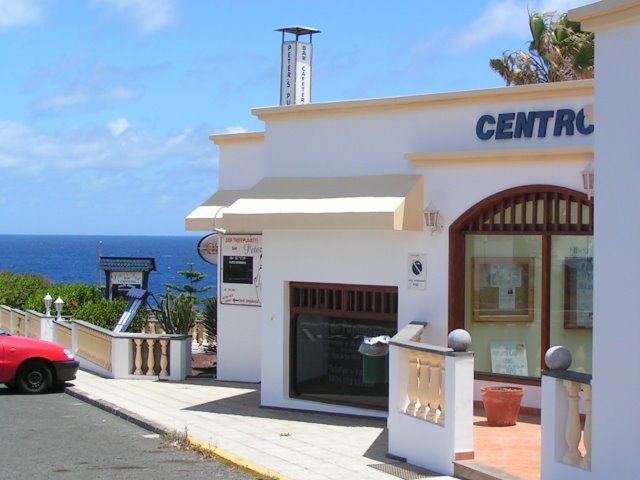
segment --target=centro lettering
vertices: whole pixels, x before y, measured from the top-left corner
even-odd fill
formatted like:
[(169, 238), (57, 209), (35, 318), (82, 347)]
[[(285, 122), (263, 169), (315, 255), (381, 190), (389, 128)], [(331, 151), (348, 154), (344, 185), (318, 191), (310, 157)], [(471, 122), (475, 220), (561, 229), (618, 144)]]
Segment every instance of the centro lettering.
[(594, 125), (587, 125), (584, 110), (580, 110), (577, 114), (572, 109), (560, 109), (556, 111), (550, 110), (512, 113), (500, 113), (497, 118), (491, 115), (484, 115), (479, 118), (476, 127), (476, 134), (479, 139), (486, 140), (493, 138), (497, 140), (517, 138), (532, 138), (535, 132), (538, 138), (546, 137), (548, 129), (553, 124), (553, 136), (557, 137), (562, 135), (573, 136), (575, 130), (582, 135), (588, 135), (594, 132)]

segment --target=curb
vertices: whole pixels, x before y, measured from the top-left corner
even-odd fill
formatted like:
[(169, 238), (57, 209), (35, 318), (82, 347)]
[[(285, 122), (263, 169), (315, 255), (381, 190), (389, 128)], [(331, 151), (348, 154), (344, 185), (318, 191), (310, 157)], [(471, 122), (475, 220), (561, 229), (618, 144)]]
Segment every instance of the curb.
[[(287, 478), (277, 473), (251, 463), (233, 454), (224, 451), (205, 443), (191, 437), (187, 436), (186, 440), (192, 449), (202, 454), (204, 454), (222, 463), (229, 465), (256, 476), (260, 479), (279, 480), (288, 480)], [(157, 434), (167, 434), (171, 433), (168, 429), (154, 422), (145, 419), (134, 413), (110, 403), (102, 400), (96, 399), (75, 387), (66, 387), (65, 393), (84, 402), (123, 419), (140, 427)]]

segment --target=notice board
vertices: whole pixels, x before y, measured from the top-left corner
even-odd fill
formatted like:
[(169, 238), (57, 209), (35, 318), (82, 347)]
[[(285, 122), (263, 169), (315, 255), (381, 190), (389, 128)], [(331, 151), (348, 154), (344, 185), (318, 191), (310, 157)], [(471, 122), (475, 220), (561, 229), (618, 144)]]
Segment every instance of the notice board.
[(220, 303), (230, 305), (261, 306), (262, 240), (262, 236), (254, 234), (224, 234), (221, 240), (221, 255), (222, 259)]

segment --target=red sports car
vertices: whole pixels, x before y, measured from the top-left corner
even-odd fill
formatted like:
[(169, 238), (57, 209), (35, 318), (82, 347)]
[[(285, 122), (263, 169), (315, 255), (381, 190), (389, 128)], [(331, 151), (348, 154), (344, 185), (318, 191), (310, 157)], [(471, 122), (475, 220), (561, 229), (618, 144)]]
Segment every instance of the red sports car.
[(79, 364), (70, 352), (59, 345), (50, 342), (12, 335), (0, 330), (0, 382), (10, 387), (16, 387), (20, 392), (30, 394), (45, 392), (54, 385), (60, 385), (67, 381), (75, 379)]

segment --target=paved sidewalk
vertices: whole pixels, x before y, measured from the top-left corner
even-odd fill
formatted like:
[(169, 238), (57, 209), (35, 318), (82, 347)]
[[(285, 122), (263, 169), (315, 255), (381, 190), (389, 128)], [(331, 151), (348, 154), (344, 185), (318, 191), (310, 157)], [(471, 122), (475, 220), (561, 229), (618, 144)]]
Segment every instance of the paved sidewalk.
[(386, 422), (382, 420), (264, 408), (259, 408), (259, 385), (222, 382), (203, 377), (190, 378), (183, 382), (172, 382), (152, 380), (122, 380), (106, 379), (80, 370), (73, 385), (67, 388), (68, 393), (156, 431), (186, 433), (199, 446), (212, 450), (220, 458), (254, 472), (261, 478), (312, 480), (359, 479), (367, 480), (422, 479), (452, 479), (396, 462), (386, 457), (387, 445)]

